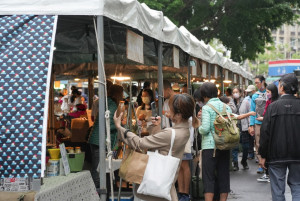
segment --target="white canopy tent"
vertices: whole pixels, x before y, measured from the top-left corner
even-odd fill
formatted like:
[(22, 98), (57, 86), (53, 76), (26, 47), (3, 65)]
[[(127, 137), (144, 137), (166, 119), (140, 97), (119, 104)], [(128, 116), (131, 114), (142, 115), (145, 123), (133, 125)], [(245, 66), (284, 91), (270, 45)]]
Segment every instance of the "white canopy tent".
[(67, 0), (63, 1), (57, 0), (48, 1), (42, 0), (38, 1), (34, 0), (29, 0), (25, 2), (20, 0), (11, 0), (0, 3), (0, 15), (24, 14), (45, 15), (99, 15), (104, 16), (123, 24), (137, 29), (143, 33), (159, 41), (175, 45), (181, 48), (185, 52), (192, 56), (200, 59), (212, 64), (216, 64), (222, 67), (240, 75), (247, 79), (251, 79), (254, 77), (251, 74), (242, 70), (240, 65), (229, 60), (210, 46), (199, 40), (193, 35), (183, 26), (179, 28), (174, 24), (160, 11), (152, 10), (145, 4), (141, 4), (135, 0), (90, 0), (86, 1), (76, 0)]
[[(222, 67), (242, 76), (247, 79), (252, 79), (252, 75), (241, 68), (240, 64), (232, 62), (230, 59), (224, 57), (210, 46), (199, 40), (194, 36), (183, 26), (179, 28), (175, 25), (160, 11), (151, 10), (146, 4), (141, 4), (135, 0), (88, 0), (84, 1), (80, 0), (53, 0), (49, 1), (45, 0), (30, 0), (24, 1), (20, 0), (0, 1), (0, 15), (78, 15), (92, 15), (97, 16), (97, 30), (99, 41), (98, 58), (104, 58), (103, 51), (103, 31), (103, 16), (111, 19), (119, 23), (129, 26), (138, 30), (144, 34), (153, 38), (161, 42), (158, 48), (158, 58), (162, 61), (162, 42), (168, 43), (178, 46), (185, 52), (193, 57), (198, 58), (212, 64), (216, 64)], [(105, 107), (105, 103), (102, 98), (99, 102), (99, 126), (101, 135), (99, 140), (100, 144), (100, 159), (101, 163), (100, 170), (100, 177), (101, 199), (105, 200), (106, 187), (105, 164), (105, 119), (104, 115)], [(99, 59), (98, 65), (99, 80), (103, 82), (105, 79), (103, 74), (104, 70), (103, 60)], [(104, 85), (100, 85), (99, 90), (99, 94), (105, 94), (105, 90)], [(162, 86), (162, 75), (159, 82)], [(162, 90), (158, 92), (162, 96)], [(159, 63), (159, 68), (162, 69)]]

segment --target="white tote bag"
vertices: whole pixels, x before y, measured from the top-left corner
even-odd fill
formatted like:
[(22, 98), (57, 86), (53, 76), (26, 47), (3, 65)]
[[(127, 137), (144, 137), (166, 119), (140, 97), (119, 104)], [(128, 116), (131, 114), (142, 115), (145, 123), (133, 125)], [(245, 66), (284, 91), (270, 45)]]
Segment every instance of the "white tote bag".
[(137, 191), (140, 194), (148, 195), (168, 199), (166, 200), (171, 200), (170, 191), (179, 165), (180, 159), (172, 157), (172, 150), (175, 138), (175, 131), (176, 130), (172, 129), (171, 146), (168, 155), (159, 154), (157, 150), (154, 152), (147, 152), (149, 158), (144, 175), (143, 179)]

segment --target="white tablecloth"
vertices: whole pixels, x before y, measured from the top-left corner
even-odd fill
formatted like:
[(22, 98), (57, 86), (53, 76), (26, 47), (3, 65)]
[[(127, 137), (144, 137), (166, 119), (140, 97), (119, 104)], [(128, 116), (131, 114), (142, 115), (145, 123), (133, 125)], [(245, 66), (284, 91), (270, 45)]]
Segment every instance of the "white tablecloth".
[(37, 193), (35, 197), (35, 201), (99, 201), (100, 199), (98, 195), (90, 173), (89, 171), (84, 171), (76, 173), (71, 173), (67, 176), (61, 176), (45, 178), (44, 183), (41, 187), (41, 190)]

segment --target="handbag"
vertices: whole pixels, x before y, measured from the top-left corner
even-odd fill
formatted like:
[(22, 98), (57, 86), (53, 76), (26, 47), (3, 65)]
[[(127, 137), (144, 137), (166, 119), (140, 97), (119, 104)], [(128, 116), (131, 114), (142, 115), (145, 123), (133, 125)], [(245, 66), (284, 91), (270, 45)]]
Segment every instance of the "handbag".
[(149, 156), (146, 154), (140, 153), (129, 148), (125, 150), (125, 155), (121, 163), (119, 171), (119, 176), (125, 181), (134, 183), (139, 184), (141, 183), (144, 175)]
[(141, 194), (153, 196), (168, 199), (166, 200), (171, 200), (170, 192), (178, 167), (179, 167), (180, 159), (172, 156), (172, 150), (175, 138), (175, 131), (176, 130), (172, 129), (171, 146), (168, 155), (163, 155), (158, 153), (158, 149), (154, 152), (147, 152), (147, 155), (149, 155), (149, 159), (148, 162), (143, 179), (137, 191), (137, 192)]

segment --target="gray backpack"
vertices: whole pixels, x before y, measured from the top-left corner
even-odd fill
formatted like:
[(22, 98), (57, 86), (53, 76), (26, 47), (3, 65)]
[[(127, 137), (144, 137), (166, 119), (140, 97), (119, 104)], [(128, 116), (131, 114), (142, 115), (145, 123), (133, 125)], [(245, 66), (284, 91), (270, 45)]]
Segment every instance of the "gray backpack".
[(264, 112), (267, 99), (266, 95), (266, 91), (265, 93), (260, 92), (256, 92), (257, 95), (258, 93), (258, 97), (255, 100), (256, 106), (255, 110), (258, 116), (261, 117), (263, 116), (263, 112)]

